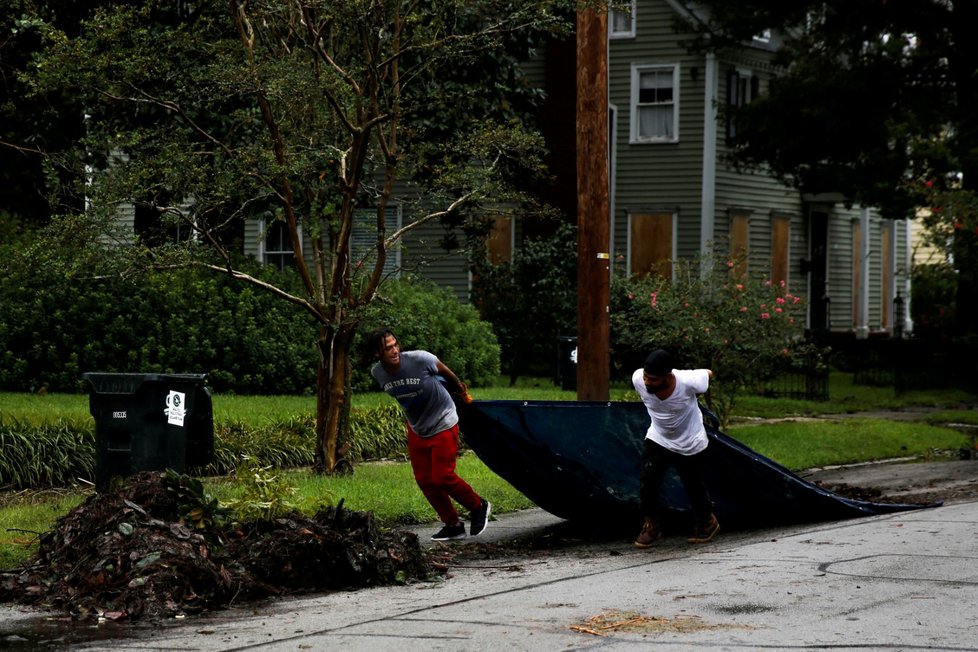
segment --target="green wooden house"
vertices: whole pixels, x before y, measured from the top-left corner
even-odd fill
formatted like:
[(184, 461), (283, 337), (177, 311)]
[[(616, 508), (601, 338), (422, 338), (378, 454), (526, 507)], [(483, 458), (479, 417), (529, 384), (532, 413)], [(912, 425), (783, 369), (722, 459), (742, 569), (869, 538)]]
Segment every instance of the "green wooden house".
[(885, 219), (871, 208), (849, 204), (843, 196), (806, 196), (761, 172), (739, 172), (727, 161), (729, 139), (737, 125), (725, 117), (724, 107), (745, 103), (765, 92), (778, 72), (770, 63), (777, 37), (764, 33), (735, 50), (704, 54), (690, 53), (681, 43), (690, 39), (673, 28), (677, 15), (697, 20), (695, 4), (675, 0), (631, 0), (631, 11), (613, 11), (609, 17), (609, 99), (611, 136), (610, 225), (615, 257), (628, 273), (646, 273), (663, 260), (691, 258), (707, 252), (746, 254), (747, 271), (785, 282), (791, 291), (809, 298), (808, 328), (865, 337), (911, 331), (908, 315), (911, 221)]

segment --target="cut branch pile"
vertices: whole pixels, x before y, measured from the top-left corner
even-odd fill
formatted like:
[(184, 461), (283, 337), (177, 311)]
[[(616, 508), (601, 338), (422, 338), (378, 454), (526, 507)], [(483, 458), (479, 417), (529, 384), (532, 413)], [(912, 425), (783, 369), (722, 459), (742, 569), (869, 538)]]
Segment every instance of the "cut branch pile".
[(429, 578), (433, 573), (414, 532), (380, 531), (371, 514), (335, 508), (324, 509), (312, 519), (295, 513), (283, 518), (228, 527), (197, 527), (181, 518), (175, 493), (167, 489), (165, 473), (141, 473), (119, 490), (95, 495), (58, 521), (55, 529), (42, 537), (38, 554), (25, 569), (0, 575), (0, 600), (47, 607), (81, 619), (164, 618), (230, 607), (234, 602), (290, 593), (355, 588)]

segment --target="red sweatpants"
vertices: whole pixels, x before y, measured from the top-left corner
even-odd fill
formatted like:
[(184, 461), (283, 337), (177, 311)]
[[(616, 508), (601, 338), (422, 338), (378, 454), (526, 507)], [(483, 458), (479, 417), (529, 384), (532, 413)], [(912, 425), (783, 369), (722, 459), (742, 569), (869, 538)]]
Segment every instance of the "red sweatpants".
[(420, 489), (437, 514), (440, 520), (447, 525), (454, 525), (460, 520), (452, 499), (470, 510), (480, 507), (482, 498), (455, 472), (458, 447), (459, 430), (457, 425), (426, 438), (419, 437), (408, 424), (408, 451), (415, 479)]

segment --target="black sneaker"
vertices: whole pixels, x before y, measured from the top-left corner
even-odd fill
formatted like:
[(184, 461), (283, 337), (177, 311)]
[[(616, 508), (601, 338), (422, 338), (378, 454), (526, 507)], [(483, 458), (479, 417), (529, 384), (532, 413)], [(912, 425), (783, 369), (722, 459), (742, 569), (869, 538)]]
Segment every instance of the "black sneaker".
[(460, 521), (454, 525), (449, 526), (447, 525), (443, 527), (431, 537), (431, 540), (436, 541), (444, 541), (460, 539), (466, 537), (465, 527), (463, 522)]
[(491, 513), (491, 503), (482, 498), (482, 504), (471, 512), (470, 516), (471, 520), (470, 531), (470, 536), (477, 536), (484, 531), (488, 523), (489, 517)]

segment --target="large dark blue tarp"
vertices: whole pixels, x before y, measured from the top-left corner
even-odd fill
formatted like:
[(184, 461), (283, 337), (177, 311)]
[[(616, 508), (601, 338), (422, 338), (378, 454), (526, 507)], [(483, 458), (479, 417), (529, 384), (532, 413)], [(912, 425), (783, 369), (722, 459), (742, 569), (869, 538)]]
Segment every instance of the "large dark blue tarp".
[[(640, 457), (650, 417), (641, 402), (479, 401), (459, 406), (461, 431), (467, 444), (488, 467), (547, 512), (566, 519), (600, 521), (639, 518)], [(706, 418), (709, 438), (706, 461), (706, 480), (717, 517), (725, 527), (751, 527), (845, 519), (936, 506), (930, 505), (874, 503), (846, 498), (807, 481), (719, 431), (711, 419)], [(677, 476), (669, 473), (659, 494), (671, 525), (688, 527), (689, 505)]]

